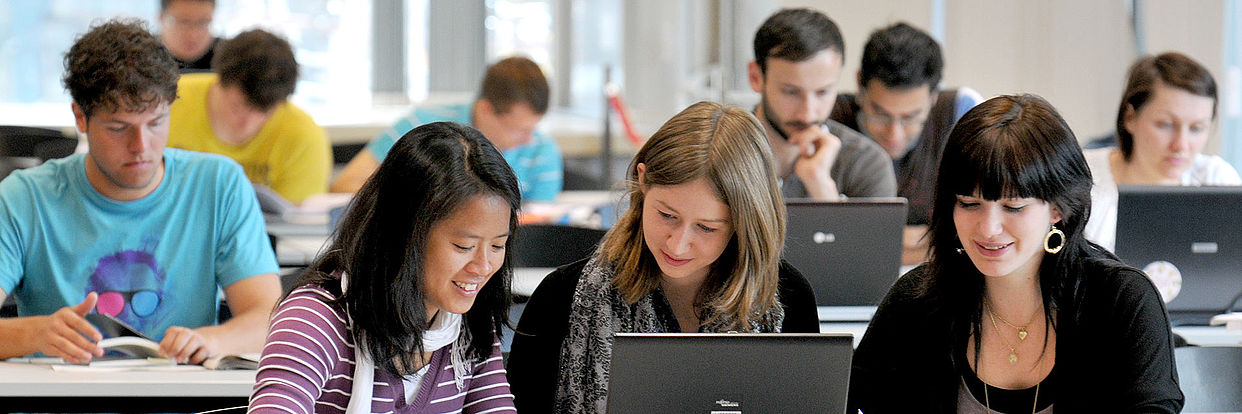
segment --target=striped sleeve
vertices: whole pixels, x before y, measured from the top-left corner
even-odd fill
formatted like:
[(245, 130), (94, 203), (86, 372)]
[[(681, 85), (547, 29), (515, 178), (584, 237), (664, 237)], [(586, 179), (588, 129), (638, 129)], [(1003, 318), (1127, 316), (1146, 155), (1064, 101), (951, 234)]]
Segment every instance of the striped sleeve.
[(496, 342), (488, 359), (475, 363), (469, 389), (465, 396), (462, 409), (463, 414), (510, 413), (516, 412), (500, 350), (500, 343)]
[[(338, 380), (342, 374), (336, 372), (351, 373), (352, 346), (343, 316), (326, 302), (332, 299), (326, 291), (312, 287), (301, 287), (280, 304), (273, 316), (257, 375), (257, 380), (250, 400), (249, 413), (314, 413), (337, 407), (342, 410), (347, 404), (350, 392), (348, 385), (341, 389), (336, 384), (349, 384)], [(316, 409), (316, 401), (325, 406)]]

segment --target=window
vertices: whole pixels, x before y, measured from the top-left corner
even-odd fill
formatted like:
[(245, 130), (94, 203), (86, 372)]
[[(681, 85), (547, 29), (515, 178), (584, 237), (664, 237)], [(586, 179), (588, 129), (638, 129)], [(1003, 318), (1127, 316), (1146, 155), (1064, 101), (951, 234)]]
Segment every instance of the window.
[[(301, 68), (301, 78), (293, 100), (315, 114), (332, 112), (331, 108), (350, 108), (369, 107), (371, 100), (371, 0), (261, 0), (218, 0), (211, 31), (219, 36), (228, 36), (253, 27), (260, 27), (280, 34), (292, 43)], [(71, 1), (13, 0), (0, 3), (0, 38), (0, 103), (0, 124), (67, 125), (71, 123), (66, 104), (71, 100), (59, 81), (63, 75), (63, 56), (76, 37), (87, 30), (93, 22), (112, 17), (129, 16), (146, 19), (153, 31), (158, 31), (158, 1), (84, 2)]]

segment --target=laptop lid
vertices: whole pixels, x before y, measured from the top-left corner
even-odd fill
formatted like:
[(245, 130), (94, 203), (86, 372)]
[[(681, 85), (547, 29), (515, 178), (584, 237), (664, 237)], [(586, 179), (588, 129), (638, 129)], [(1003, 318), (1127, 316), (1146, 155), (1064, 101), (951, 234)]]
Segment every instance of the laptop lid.
[(639, 413), (700, 413), (705, 414), (782, 413), (844, 413), (852, 358), (852, 334), (640, 334), (618, 333), (615, 338), (609, 380), (608, 413), (618, 414)]
[(1143, 270), (1154, 282), (1164, 298), (1172, 319), (1178, 324), (1179, 317), (1195, 319), (1192, 315), (1206, 316), (1226, 312), (1242, 292), (1242, 207), (1242, 187), (1123, 186), (1119, 186), (1115, 253), (1126, 263)]
[(877, 306), (899, 275), (901, 263), (903, 227), (906, 221), (906, 202), (904, 198), (852, 198), (847, 201), (823, 202), (800, 200), (787, 201), (787, 232), (783, 257), (806, 277), (814, 290), (817, 306)]

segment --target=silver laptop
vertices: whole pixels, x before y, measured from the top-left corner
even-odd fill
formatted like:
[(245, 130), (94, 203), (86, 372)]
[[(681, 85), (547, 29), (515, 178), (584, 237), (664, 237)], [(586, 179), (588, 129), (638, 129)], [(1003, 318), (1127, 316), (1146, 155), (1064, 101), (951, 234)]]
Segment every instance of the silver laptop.
[(1115, 252), (1125, 263), (1145, 271), (1165, 297), (1172, 297), (1167, 306), (1173, 324), (1205, 324), (1212, 315), (1225, 312), (1234, 307), (1242, 292), (1242, 187), (1119, 186), (1119, 193)]
[(609, 380), (607, 413), (620, 414), (698, 413), (707, 414), (779, 413), (845, 413), (852, 354), (852, 334), (635, 334), (619, 333), (615, 338)]
[(787, 201), (787, 231), (783, 258), (801, 272), (809, 281), (814, 291), (817, 305), (822, 307), (870, 307), (872, 313), (898, 276), (901, 264), (903, 226), (906, 221), (906, 202), (904, 198), (852, 198), (847, 201), (823, 202), (800, 200)]

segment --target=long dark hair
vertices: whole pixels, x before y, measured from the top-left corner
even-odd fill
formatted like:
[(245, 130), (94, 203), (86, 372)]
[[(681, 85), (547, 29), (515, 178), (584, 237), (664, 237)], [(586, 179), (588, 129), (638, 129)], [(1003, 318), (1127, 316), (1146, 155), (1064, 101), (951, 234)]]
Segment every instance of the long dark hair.
[[(1089, 214), (1092, 177), (1075, 136), (1064, 120), (1047, 101), (1035, 95), (998, 96), (973, 108), (958, 121), (947, 140), (939, 170), (929, 231), (932, 256), (928, 266), (929, 278), (924, 293), (940, 297), (952, 321), (953, 341), (959, 341), (973, 332), (977, 357), (984, 290), (984, 277), (967, 256), (956, 251), (960, 246), (953, 215), (957, 195), (977, 195), (987, 200), (1006, 198), (1035, 198), (1051, 204), (1061, 214), (1061, 221), (1055, 225), (1065, 233), (1063, 250), (1056, 254), (1045, 254), (1039, 267), (1039, 283), (1044, 306), (1045, 323), (1055, 329), (1054, 311), (1076, 313), (1075, 299), (1084, 259), (1099, 255), (1091, 250), (1100, 249), (1084, 239), (1083, 230)], [(955, 350), (963, 344), (954, 342)]]
[[(428, 327), (424, 287), (425, 248), (431, 228), (473, 197), (479, 195), (496, 195), (507, 201), (510, 207), (509, 230), (511, 235), (516, 230), (520, 191), (514, 173), (494, 146), (475, 129), (455, 123), (437, 122), (417, 127), (398, 140), (375, 174), (359, 190), (334, 234), (331, 246), (308, 270), (298, 284), (318, 284), (339, 297), (332, 305), (342, 307), (352, 320), (352, 335), (359, 352), (368, 352), (376, 364), (396, 376), (412, 372), (422, 352), (422, 335)], [(487, 358), (502, 326), (508, 325), (507, 316), (511, 275), (511, 236), (506, 242), (504, 263), (481, 290), (464, 319), (471, 338), (471, 355), (476, 358)], [(348, 291), (342, 294), (337, 274), (343, 272), (349, 276)]]

